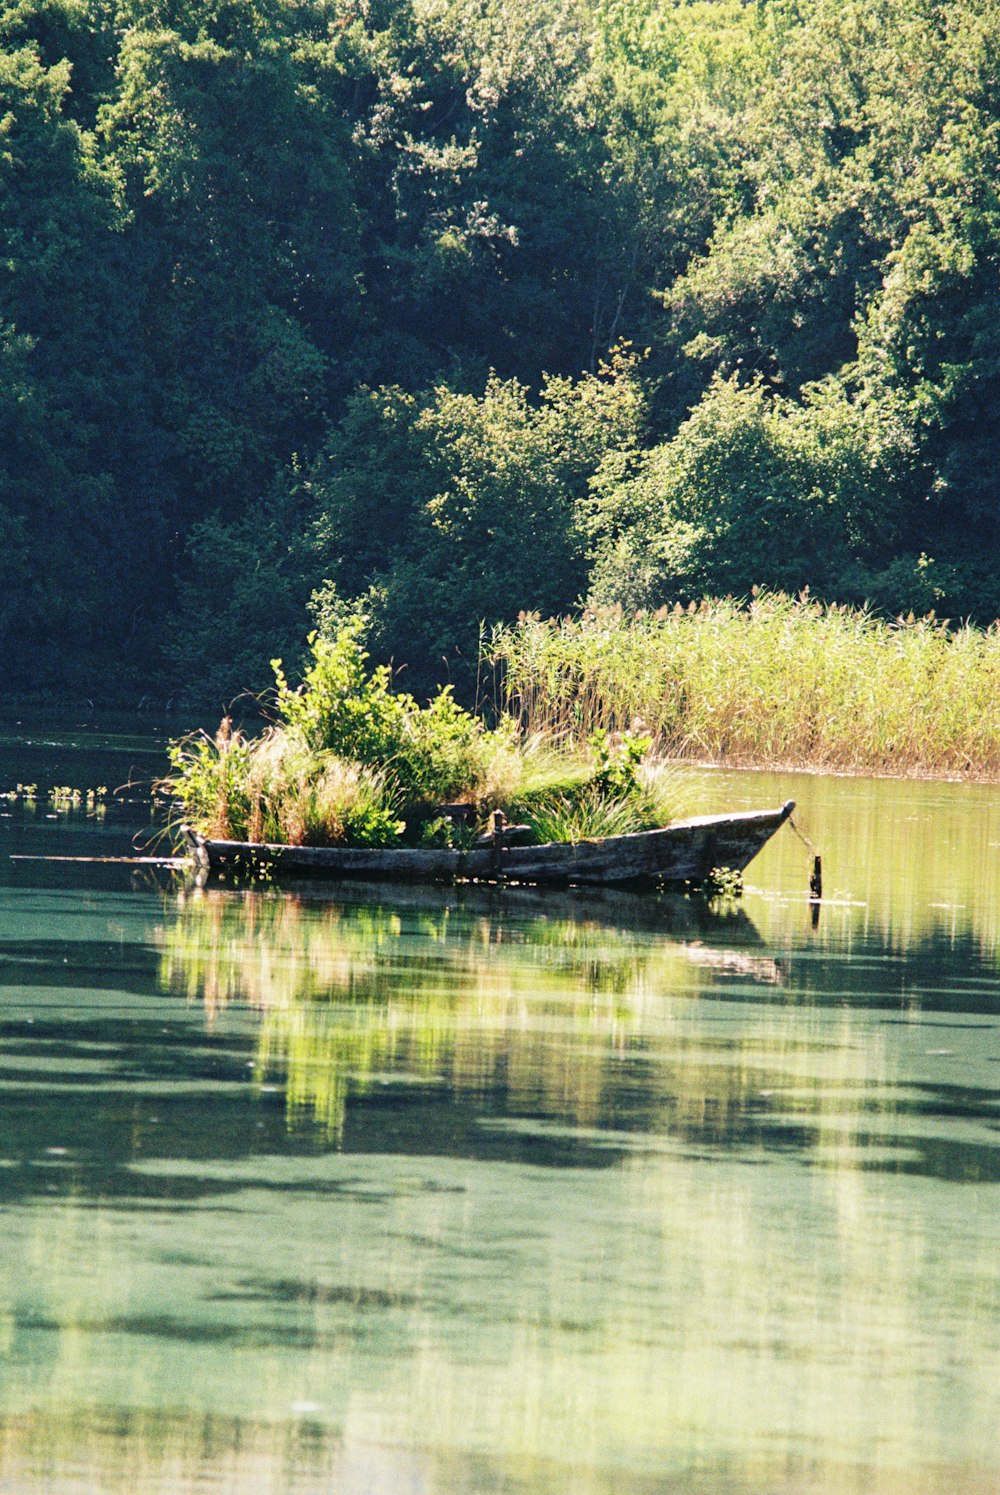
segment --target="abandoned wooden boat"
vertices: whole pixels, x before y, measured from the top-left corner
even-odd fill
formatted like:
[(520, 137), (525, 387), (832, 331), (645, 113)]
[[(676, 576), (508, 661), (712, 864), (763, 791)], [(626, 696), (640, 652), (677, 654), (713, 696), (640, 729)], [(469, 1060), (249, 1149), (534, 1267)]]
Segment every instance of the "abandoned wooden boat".
[(741, 873), (795, 809), (793, 800), (777, 809), (702, 816), (679, 821), (660, 829), (572, 843), (515, 845), (502, 833), (468, 850), (445, 848), (363, 848), (296, 846), (208, 839), (186, 826), (183, 831), (191, 854), (199, 868), (215, 873), (237, 871), (299, 876), (310, 874), (326, 878), (398, 879), (422, 882), (450, 882), (465, 880), (543, 885), (641, 885), (682, 887), (703, 883), (718, 868)]

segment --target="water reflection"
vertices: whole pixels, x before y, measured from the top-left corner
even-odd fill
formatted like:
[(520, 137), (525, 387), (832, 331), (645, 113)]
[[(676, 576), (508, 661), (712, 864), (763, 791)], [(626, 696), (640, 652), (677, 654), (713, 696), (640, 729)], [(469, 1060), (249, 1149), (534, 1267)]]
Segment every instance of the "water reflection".
[(807, 845), (790, 828), (774, 838), (748, 869), (747, 881), (766, 894), (755, 917), (766, 936), (783, 928), (804, 929), (804, 918), (796, 918), (781, 901), (790, 897), (803, 907), (814, 850), (823, 853), (824, 906), (817, 933), (819, 945), (842, 954), (875, 945), (902, 958), (930, 942), (961, 955), (968, 949), (995, 968), (1000, 944), (1000, 796), (995, 785), (809, 775), (693, 771), (690, 794), (707, 811), (748, 808), (793, 797), (798, 806), (793, 819), (808, 839)]
[[(505, 1495), (757, 1495), (997, 1495), (1000, 1319), (995, 1217), (1000, 1150), (1000, 1023), (995, 918), (1000, 889), (990, 857), (968, 882), (963, 859), (993, 823), (986, 799), (959, 786), (770, 785), (731, 779), (725, 801), (799, 799), (822, 852), (829, 900), (814, 934), (805, 899), (809, 852), (791, 837), (771, 843), (743, 906), (712, 911), (688, 902), (370, 889), (317, 894), (137, 886), (121, 869), (23, 865), (0, 891), (0, 1357), (0, 1485), (16, 1491), (235, 1490)], [(884, 855), (913, 851), (901, 894)], [(936, 836), (901, 811), (937, 822)]]
[[(645, 935), (612, 922), (624, 900), (565, 899), (567, 914), (506, 894), (449, 902), (446, 894), (414, 895), (400, 905), (331, 904), (269, 894), (195, 890), (179, 898), (175, 917), (162, 933), (164, 984), (204, 1004), (210, 1023), (236, 999), (262, 1010), (255, 1071), (260, 1089), (282, 1085), (292, 1126), (310, 1118), (330, 1137), (343, 1137), (347, 1100), (391, 1083), (448, 1103), (447, 1129), (472, 1105), (478, 1118), (498, 1114), (591, 1127), (642, 1129), (657, 1125), (645, 1094), (645, 1061), (653, 1032), (660, 1043), (678, 1022), (665, 997), (698, 992), (707, 981), (751, 980), (774, 986), (783, 980), (782, 963), (763, 952), (747, 914), (732, 903), (713, 910), (691, 900), (624, 901), (625, 910), (650, 927)], [(696, 1102), (672, 1094), (666, 1103), (674, 1129), (725, 1133), (742, 1089), (738, 1072), (727, 1065), (698, 1066), (690, 1089), (699, 1091)], [(569, 1135), (556, 1145), (546, 1149), (538, 1132), (538, 1155), (568, 1160)], [(688, 939), (667, 937), (669, 928), (686, 931)]]
[[(436, 893), (400, 906), (324, 903), (279, 895), (199, 890), (182, 897), (162, 934), (162, 981), (205, 1007), (210, 1026), (235, 1001), (261, 1010), (254, 1073), (259, 1094), (283, 1093), (290, 1127), (313, 1125), (343, 1146), (525, 1158), (540, 1162), (606, 1164), (661, 1144), (794, 1153), (826, 1168), (866, 1168), (978, 1181), (1000, 1179), (997, 1000), (995, 988), (942, 994), (918, 982), (899, 993), (892, 964), (876, 949), (846, 979), (844, 966), (810, 952), (768, 953), (743, 910), (713, 911), (684, 900), (644, 906), (647, 923), (685, 925), (686, 938), (624, 928), (577, 905), (571, 919), (502, 897), (470, 908)], [(962, 1009), (965, 1019), (931, 1027), (927, 1012)], [(934, 965), (934, 941), (925, 952), (911, 952), (909, 971)]]
[(613, 1171), (478, 1167), (459, 1160), (398, 1162), (328, 1156), (303, 1163), (298, 1177), (338, 1184), (322, 1196), (262, 1190), (290, 1173), (261, 1161), (225, 1214), (199, 1210), (176, 1221), (82, 1212), (70, 1203), (20, 1232), (26, 1268), (1, 1288), (8, 1362), (19, 1378), (4, 1394), (3, 1474), (21, 1473), (90, 1471), (94, 1488), (222, 1488), (466, 1491), (581, 1491), (816, 1491), (994, 1491), (996, 1310), (994, 1254), (966, 1209), (910, 1190), (874, 1189), (862, 1175), (704, 1166), (666, 1155)]

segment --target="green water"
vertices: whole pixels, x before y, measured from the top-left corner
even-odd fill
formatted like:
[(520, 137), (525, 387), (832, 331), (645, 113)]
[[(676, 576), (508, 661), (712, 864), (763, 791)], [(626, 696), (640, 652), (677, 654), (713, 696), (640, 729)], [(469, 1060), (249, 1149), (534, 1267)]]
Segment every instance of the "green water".
[(797, 826), (823, 852), (826, 901), (814, 929), (805, 896), (812, 852), (787, 826), (751, 869), (743, 903), (711, 910), (677, 899), (351, 888), (335, 896), (197, 888), (153, 867), (8, 861), (8, 852), (113, 855), (150, 836), (150, 808), (138, 791), (95, 812), (50, 807), (46, 786), (122, 783), (130, 767), (159, 762), (149, 734), (32, 733), (12, 727), (0, 739), (0, 784), (38, 782), (36, 803), (0, 803), (0, 1485), (6, 1491), (336, 1491), (340, 1495), (553, 1495), (1000, 1491), (1000, 1193), (1000, 795), (988, 788), (741, 774), (692, 774), (698, 806), (752, 807), (798, 799)]

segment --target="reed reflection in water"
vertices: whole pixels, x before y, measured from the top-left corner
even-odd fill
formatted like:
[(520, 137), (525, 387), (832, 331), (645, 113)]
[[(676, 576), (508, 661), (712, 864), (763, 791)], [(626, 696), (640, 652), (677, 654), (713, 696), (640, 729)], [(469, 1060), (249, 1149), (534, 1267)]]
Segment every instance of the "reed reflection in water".
[[(379, 1147), (366, 1101), (375, 1085), (429, 1087), (434, 1102), (417, 1101), (418, 1133), (394, 1121), (386, 1148), (548, 1166), (616, 1170), (595, 1188), (561, 1182), (553, 1217), (536, 1218), (537, 1185), (473, 1222), (464, 1203), (456, 1248), (491, 1258), (499, 1241), (511, 1252), (500, 1273), (518, 1285), (512, 1294), (490, 1287), (480, 1316), (463, 1295), (463, 1332), (515, 1326), (501, 1359), (520, 1391), (502, 1381), (503, 1414), (470, 1404), (462, 1373), (433, 1331), (421, 1350), (417, 1389), (405, 1382), (414, 1438), (421, 1409), (440, 1403), (449, 1441), (483, 1418), (505, 1445), (525, 1420), (545, 1434), (532, 1448), (572, 1448), (597, 1464), (622, 1438), (668, 1468), (678, 1445), (717, 1468), (720, 1440), (743, 1450), (733, 1489), (756, 1477), (831, 1489), (855, 1480), (827, 1456), (809, 1476), (816, 1449), (874, 1450), (886, 1466), (866, 1465), (860, 1488), (944, 1488), (967, 1451), (966, 1489), (996, 1487), (990, 1456), (998, 1404), (992, 1369), (1000, 1343), (997, 1260), (985, 1197), (961, 1198), (968, 1186), (999, 1182), (996, 990), (980, 982), (972, 1001), (925, 988), (917, 1001), (896, 989), (896, 961), (883, 934), (853, 943), (849, 963), (829, 960), (834, 937), (768, 950), (742, 910), (710, 929), (646, 935), (598, 919), (358, 910), (210, 893), (185, 905), (164, 944), (165, 979), (191, 973), (216, 1004), (239, 996), (261, 1006), (260, 1071), (287, 1086), (290, 1125), (310, 1113), (348, 1150)], [(541, 1282), (526, 1288), (524, 1230), (530, 1221), (548, 1260)], [(930, 969), (942, 958), (936, 932), (909, 959)], [(433, 1233), (410, 1233), (417, 1247), (446, 1243), (450, 1229), (439, 1222)], [(551, 1386), (559, 1385), (564, 1416), (553, 1414)], [(587, 1368), (566, 1387), (567, 1361)], [(936, 1460), (953, 1469), (939, 1485)]]

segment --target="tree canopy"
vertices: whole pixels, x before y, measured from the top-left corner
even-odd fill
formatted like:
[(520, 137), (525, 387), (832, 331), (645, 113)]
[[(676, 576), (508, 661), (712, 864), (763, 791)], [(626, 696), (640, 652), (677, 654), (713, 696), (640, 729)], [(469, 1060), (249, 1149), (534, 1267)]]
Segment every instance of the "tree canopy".
[(274, 654), (293, 660), (310, 627), (362, 598), (377, 656), (410, 666), (415, 684), (470, 683), (480, 626), (528, 610), (559, 614), (586, 598), (643, 609), (763, 586), (989, 621), (1000, 612), (1000, 406), (994, 397), (1000, 365), (1000, 0), (295, 0), (0, 0), (0, 643), (12, 687), (203, 694), (220, 699), (267, 683)]

